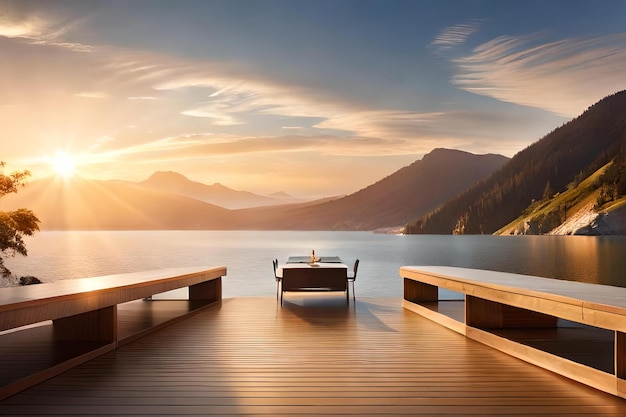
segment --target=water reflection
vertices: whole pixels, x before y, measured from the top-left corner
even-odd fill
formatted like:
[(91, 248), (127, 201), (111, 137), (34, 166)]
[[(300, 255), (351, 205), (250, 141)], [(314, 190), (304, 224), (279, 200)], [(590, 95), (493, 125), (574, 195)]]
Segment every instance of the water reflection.
[(366, 232), (264, 231), (130, 231), (102, 232), (41, 232), (26, 241), (30, 256), (6, 259), (7, 266), (18, 275), (34, 275), (45, 281), (157, 269), (175, 266), (226, 265), (229, 272), (222, 285), (225, 297), (248, 296), (275, 296), (275, 281), (270, 261), (276, 257), (282, 262), (292, 255), (308, 255), (312, 249), (321, 255), (338, 255), (350, 266), (357, 257), (361, 260), (356, 288), (357, 297), (402, 296), (402, 282), (399, 276), (399, 266), (418, 265), (437, 265), (484, 269), (626, 287), (626, 236), (587, 237), (583, 236), (476, 236), (422, 235), (405, 236), (376, 234)]
[[(598, 248), (596, 256), (596, 262), (598, 266), (598, 276), (601, 280), (597, 281), (598, 283), (619, 286), (626, 286), (626, 236), (609, 238), (599, 238), (597, 244)], [(588, 260), (592, 262), (594, 260)]]
[(495, 270), (584, 282), (618, 286), (626, 286), (626, 236), (603, 236), (599, 237), (583, 236), (517, 236), (495, 237), (490, 236), (480, 237), (467, 237), (455, 237), (454, 242), (450, 247), (450, 266), (456, 266)]

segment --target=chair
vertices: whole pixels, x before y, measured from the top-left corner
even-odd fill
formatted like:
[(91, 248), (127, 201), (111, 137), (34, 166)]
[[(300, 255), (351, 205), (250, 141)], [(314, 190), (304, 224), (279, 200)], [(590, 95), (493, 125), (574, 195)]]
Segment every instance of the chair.
[[(359, 259), (356, 259), (354, 265), (352, 275), (348, 275), (348, 286), (351, 281), (352, 285), (353, 300), (355, 300), (355, 296), (354, 285), (357, 275), (358, 268), (359, 264)], [(349, 291), (349, 286), (348, 289)]]
[(278, 301), (279, 293), (279, 289), (281, 282), (281, 277), (278, 276), (278, 261), (279, 260), (275, 259), (273, 261), (273, 266), (274, 274), (277, 284), (277, 299)]

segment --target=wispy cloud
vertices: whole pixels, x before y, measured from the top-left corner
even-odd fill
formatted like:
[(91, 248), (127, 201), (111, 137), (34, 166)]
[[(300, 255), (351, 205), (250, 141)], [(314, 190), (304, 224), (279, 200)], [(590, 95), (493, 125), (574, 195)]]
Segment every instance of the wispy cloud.
[(91, 46), (75, 42), (66, 42), (62, 37), (72, 30), (84, 23), (84, 20), (80, 19), (69, 22), (62, 16), (55, 16), (54, 13), (30, 10), (27, 5), (23, 10), (18, 7), (0, 7), (0, 37), (24, 39), (29, 43), (37, 45), (52, 45), (69, 49), (81, 52), (89, 52), (93, 50)]
[[(139, 155), (165, 160), (169, 158), (197, 158), (223, 154), (253, 154), (261, 152), (316, 152), (321, 154), (370, 156), (423, 154), (435, 147), (461, 148), (481, 153), (489, 150), (488, 129), (472, 120), (484, 120), (477, 114), (467, 114), (462, 117), (456, 111), (425, 112), (377, 109), (324, 92), (259, 78), (210, 61), (188, 60), (150, 53), (110, 47), (94, 48), (92, 54), (81, 54), (48, 45), (63, 57), (60, 71), (40, 77), (63, 89), (77, 91), (76, 85), (98, 88), (73, 95), (78, 98), (92, 98), (95, 105), (108, 107), (81, 108), (90, 125), (97, 126), (102, 122), (102, 111), (108, 112), (107, 120), (119, 120), (122, 126), (132, 125), (137, 126), (132, 135), (120, 136), (104, 126), (91, 137), (109, 137), (106, 145), (93, 150), (103, 154), (103, 162), (116, 158), (129, 161)], [(186, 129), (226, 129), (244, 124), (249, 118), (275, 117), (275, 132), (300, 127), (303, 117), (312, 123), (298, 130), (303, 136), (266, 136), (261, 130), (253, 137), (235, 137), (199, 135), (193, 136), (183, 135), (161, 139), (166, 131), (171, 136), (173, 127), (186, 126), (190, 119), (198, 120)], [(510, 149), (502, 146), (503, 153), (511, 154), (523, 146), (513, 142)], [(45, 86), (25, 86), (41, 93)], [(514, 119), (513, 124), (524, 125), (524, 121)], [(154, 133), (146, 134), (145, 129), (155, 129)], [(499, 121), (489, 120), (490, 127)], [(65, 77), (70, 70), (74, 77)], [(515, 139), (508, 135), (507, 140)]]
[[(52, 131), (59, 138), (79, 138), (87, 160), (102, 169), (107, 163), (111, 170), (125, 169), (127, 174), (149, 165), (197, 164), (200, 170), (209, 170), (208, 165), (221, 163), (220, 171), (233, 170), (239, 163), (246, 171), (251, 161), (283, 156), (286, 165), (298, 160), (297, 170), (302, 171), (302, 164), (320, 164), (315, 158), (324, 155), (324, 164), (356, 158), (371, 161), (386, 157), (386, 161), (413, 160), (436, 147), (458, 148), (479, 153), (498, 151), (509, 155), (526, 145), (514, 134), (495, 135), (492, 127), (504, 122), (479, 112), (433, 111), (387, 108), (368, 101), (354, 98), (339, 89), (288, 81), (289, 77), (273, 78), (246, 65), (197, 57), (193, 58), (107, 45), (81, 45), (91, 53), (62, 45), (70, 38), (49, 25), (51, 33), (45, 33), (45, 24), (36, 29), (22, 29), (29, 37), (0, 38), (6, 59), (14, 63), (11, 68), (0, 67), (0, 78), (9, 78), (12, 72), (26, 75), (15, 80), (14, 94), (0, 93), (14, 101), (30, 96), (29, 104), (12, 109), (17, 115), (1, 131), (19, 131), (21, 135), (56, 144), (58, 139), (47, 139)], [(475, 29), (468, 25), (451, 28), (432, 43), (435, 48), (462, 44)], [(32, 113), (46, 114), (45, 125), (32, 126)], [(527, 120), (508, 120), (512, 126), (526, 126)], [(260, 172), (275, 162), (256, 163)], [(483, 59), (488, 60), (494, 50), (485, 50)], [(372, 168), (364, 168), (372, 175), (380, 175)], [(338, 163), (337, 170), (346, 169)]]
[(481, 21), (475, 20), (467, 23), (455, 25), (445, 29), (431, 42), (430, 46), (440, 51), (446, 51), (462, 44), (466, 42), (467, 38), (479, 29)]
[(40, 38), (43, 33), (45, 33), (46, 23), (44, 20), (35, 17), (27, 18), (28, 19), (13, 20), (6, 15), (0, 15), (0, 36), (11, 38)]
[(95, 92), (97, 91), (91, 92), (89, 92), (85, 91), (87, 92), (82, 92), (74, 94), (74, 96), (79, 97), (85, 98), (102, 99), (109, 97), (109, 94), (108, 94), (104, 92)]
[[(494, 133), (512, 125), (523, 126), (529, 124), (527, 119), (512, 117), (505, 119), (487, 112), (396, 113), (371, 111), (343, 115), (323, 121), (317, 128), (323, 133), (312, 135), (311, 130), (295, 129), (299, 134), (245, 136), (228, 134), (196, 133), (160, 138), (150, 134), (135, 145), (128, 145), (128, 138), (141, 136), (140, 132), (121, 132), (117, 140), (108, 142), (97, 150), (105, 155), (114, 156), (119, 160), (133, 161), (138, 155), (143, 160), (160, 160), (209, 159), (227, 156), (277, 155), (283, 153), (309, 155), (313, 153), (323, 155), (365, 157), (412, 155), (424, 154), (436, 147), (468, 149), (478, 153), (496, 152), (511, 155), (528, 143), (524, 134), (517, 137), (509, 134), (505, 137)], [(360, 133), (340, 136), (322, 132), (354, 129)], [(537, 120), (532, 120), (537, 126), (537, 138), (548, 128)]]
[(389, 111), (382, 110), (378, 111), (356, 111), (339, 115), (325, 120), (316, 126), (323, 129), (334, 129), (352, 131), (364, 136), (377, 137), (387, 137), (412, 136), (417, 135), (422, 136), (432, 123), (436, 119), (442, 115), (442, 113), (422, 113), (402, 111)]
[(515, 37), (503, 36), (478, 46), (471, 54), (454, 60), (457, 67), (457, 73), (452, 82), (461, 89), (477, 94), (491, 97), (504, 101), (544, 109), (560, 115), (575, 116), (579, 114), (596, 101), (610, 94), (626, 88), (626, 79), (623, 72), (626, 67), (626, 33), (587, 39), (569, 39), (548, 43), (538, 43), (538, 35), (523, 37)]
[[(131, 119), (133, 109), (143, 114), (135, 117), (146, 121), (149, 114), (158, 114), (160, 121), (170, 119), (172, 124), (186, 123), (188, 119), (197, 119), (196, 126), (200, 123), (222, 129), (245, 125), (249, 120), (274, 117), (274, 131), (289, 130), (301, 125), (302, 117), (312, 121), (304, 133), (311, 136), (337, 135), (361, 138), (361, 145), (375, 143), (363, 152), (389, 153), (398, 140), (404, 145), (392, 152), (409, 153), (423, 153), (431, 149), (437, 140), (453, 138), (456, 133), (440, 127), (457, 125), (441, 122), (447, 118), (445, 114), (376, 108), (367, 103), (354, 101), (337, 91), (288, 83), (282, 80), (272, 80), (232, 63), (177, 57), (110, 46), (91, 46), (89, 54), (81, 54), (71, 50), (55, 53), (62, 56), (57, 80), (47, 73), (47, 79), (66, 90), (81, 91), (74, 97), (97, 99), (109, 98), (111, 112), (128, 124), (138, 124), (137, 119)], [(461, 44), (479, 26), (476, 21), (446, 29), (432, 44), (439, 47)], [(332, 141), (316, 141), (316, 149), (326, 146), (329, 152), (337, 152), (340, 147), (331, 148)], [(55, 35), (55, 43), (40, 46), (58, 49), (63, 38)], [(159, 107), (146, 108), (156, 97), (158, 91)], [(456, 132), (457, 137), (465, 137), (466, 132)], [(64, 74), (71, 73), (76, 75), (70, 80)], [(62, 71), (63, 63), (67, 63), (66, 71)], [(46, 35), (40, 33), (39, 38), (45, 39)], [(351, 152), (359, 152), (353, 147)]]
[(188, 110), (181, 112), (181, 114), (188, 116), (212, 119), (214, 124), (218, 126), (232, 126), (236, 125), (243, 124), (243, 122), (239, 121), (235, 118), (223, 112), (215, 112), (208, 108), (206, 109), (202, 109)]
[[(161, 91), (180, 91), (197, 89), (206, 91), (206, 98), (198, 107), (197, 111), (209, 113), (213, 116), (219, 113), (227, 114), (250, 112), (271, 115), (297, 117), (323, 117), (335, 113), (338, 109), (337, 101), (331, 100), (324, 100), (320, 97), (316, 97), (316, 92), (293, 85), (282, 84), (265, 79), (260, 79), (251, 74), (233, 74), (232, 69), (215, 67), (211, 62), (205, 63), (198, 62), (170, 73), (154, 84), (155, 89)], [(195, 111), (191, 109), (186, 112)]]

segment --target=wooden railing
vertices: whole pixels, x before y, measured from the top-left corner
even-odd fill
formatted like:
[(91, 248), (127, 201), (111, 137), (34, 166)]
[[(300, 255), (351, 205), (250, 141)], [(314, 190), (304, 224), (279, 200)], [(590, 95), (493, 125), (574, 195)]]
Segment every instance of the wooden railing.
[[(403, 306), (466, 336), (519, 358), (614, 395), (626, 398), (626, 288), (567, 281), (493, 271), (437, 266), (407, 266), (399, 269), (404, 281), (404, 293)], [(439, 287), (463, 295), (460, 299), (443, 300), (439, 293)]]
[[(226, 267), (210, 268), (193, 267), (189, 268), (174, 268), (151, 271), (60, 281), (35, 285), (0, 289), (0, 361), (23, 351), (19, 364), (4, 364), (0, 370), (0, 400), (135, 339), (172, 323), (211, 305), (222, 302), (221, 277), (226, 275)], [(152, 301), (152, 296), (188, 286), (188, 297), (184, 300)]]

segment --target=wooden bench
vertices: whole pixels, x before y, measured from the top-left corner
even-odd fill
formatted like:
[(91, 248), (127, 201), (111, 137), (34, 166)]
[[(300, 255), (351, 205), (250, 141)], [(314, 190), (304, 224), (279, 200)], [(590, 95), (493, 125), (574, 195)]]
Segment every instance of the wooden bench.
[[(0, 355), (3, 365), (0, 369), (0, 399), (4, 398), (62, 372), (68, 369), (199, 311), (204, 308), (222, 302), (221, 277), (226, 275), (226, 267), (211, 268), (185, 267), (60, 281), (20, 287), (0, 288)], [(152, 296), (188, 286), (188, 297), (183, 300), (151, 301)]]
[[(466, 336), (531, 363), (614, 395), (626, 398), (626, 288), (567, 281), (501, 272), (441, 266), (406, 266), (399, 269), (404, 281), (403, 306)], [(460, 299), (443, 300), (439, 288), (462, 294)]]

